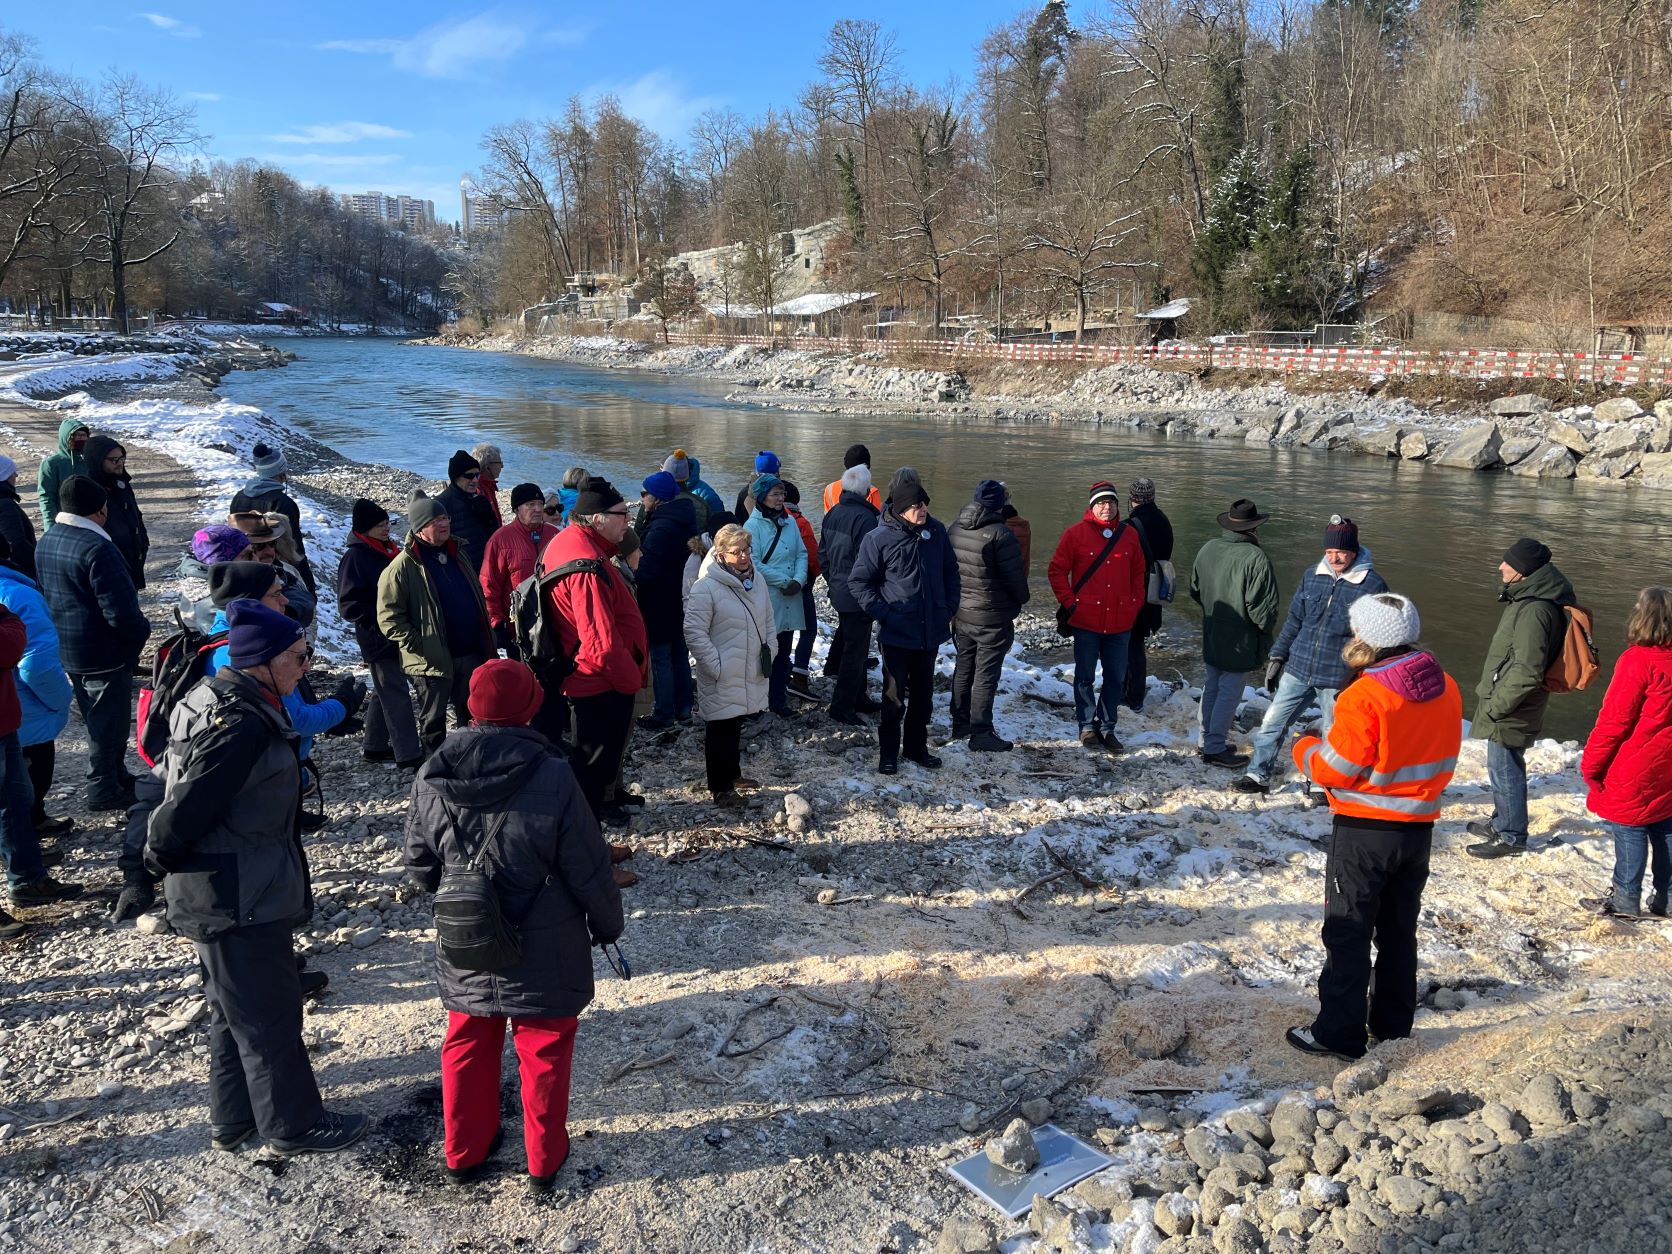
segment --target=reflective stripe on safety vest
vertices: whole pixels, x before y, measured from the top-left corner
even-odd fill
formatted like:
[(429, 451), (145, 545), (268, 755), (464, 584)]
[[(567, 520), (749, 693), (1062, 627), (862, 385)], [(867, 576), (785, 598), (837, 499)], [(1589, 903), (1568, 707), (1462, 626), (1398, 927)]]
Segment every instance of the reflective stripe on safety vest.
[(1432, 762), (1403, 767), (1393, 771), (1375, 771), (1370, 774), (1369, 781), (1373, 786), (1383, 787), (1426, 780), (1442, 773), (1454, 773), (1458, 758), (1454, 755), (1450, 757)]

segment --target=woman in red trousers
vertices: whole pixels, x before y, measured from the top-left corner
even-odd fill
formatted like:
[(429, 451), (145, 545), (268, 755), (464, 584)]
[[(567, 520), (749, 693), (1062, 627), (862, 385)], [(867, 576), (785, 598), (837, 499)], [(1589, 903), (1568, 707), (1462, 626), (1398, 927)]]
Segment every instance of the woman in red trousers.
[(1582, 905), (1604, 914), (1633, 917), (1640, 911), (1645, 870), (1653, 852), (1652, 882), (1647, 904), (1649, 914), (1664, 916), (1668, 910), (1668, 890), (1672, 883), (1672, 718), (1672, 592), (1660, 587), (1642, 589), (1627, 625), (1627, 649), (1618, 660), (1597, 721), (1584, 750), (1580, 770), (1589, 787), (1587, 808), (1609, 823), (1614, 838), (1615, 862), (1611, 894), (1607, 899), (1581, 899)]
[(441, 1054), (446, 1167), (454, 1181), (469, 1181), (500, 1145), (500, 1066), (507, 1023), (519, 1060), (529, 1185), (546, 1192), (569, 1153), (566, 1118), (577, 1017), (594, 995), (591, 944), (613, 941), (623, 929), (623, 912), (606, 845), (569, 766), (530, 724), (541, 704), (542, 688), (529, 668), (517, 661), (492, 660), (476, 670), (468, 694), (473, 726), (452, 733), (422, 767), (415, 781), (407, 831), (408, 871), (425, 891), (435, 891), (444, 869), (469, 862), (485, 840), (492, 843), (484, 858), (503, 917), (520, 933), (522, 958), (515, 965), (491, 972), (460, 969), (437, 948), (436, 967), (442, 1003), (450, 1014)]

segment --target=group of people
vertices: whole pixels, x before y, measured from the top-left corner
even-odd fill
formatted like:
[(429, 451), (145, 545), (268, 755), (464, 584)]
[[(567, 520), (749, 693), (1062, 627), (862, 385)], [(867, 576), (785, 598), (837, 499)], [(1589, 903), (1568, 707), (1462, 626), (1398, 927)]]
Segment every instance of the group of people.
[[(626, 787), (622, 766), (634, 731), (663, 736), (702, 720), (707, 790), (718, 807), (739, 809), (758, 784), (742, 776), (742, 743), (814, 699), (815, 581), (823, 578), (836, 622), (825, 665), (830, 720), (860, 727), (877, 715), (879, 773), (942, 767), (928, 740), (937, 652), (951, 641), (950, 735), (982, 754), (1012, 750), (994, 719), (1000, 674), (1031, 592), (1031, 528), (1001, 481), (984, 478), (944, 525), (917, 470), (902, 466), (879, 488), (864, 444), (849, 447), (815, 528), (777, 454), (763, 449), (730, 510), (682, 448), (641, 481), (634, 504), (607, 479), (575, 466), (553, 492), (527, 481), (502, 494), (503, 456), (491, 444), (453, 454), (442, 492), (410, 496), (399, 541), (383, 504), (357, 499), (333, 592), (369, 675), (320, 693), (308, 674), (318, 589), (283, 451), (255, 445), (251, 479), (179, 558), (181, 630), (158, 653), (187, 658), (189, 684), (142, 694), (165, 708), (166, 736), (149, 746), (144, 709), (136, 726), (149, 773), (128, 770), (134, 672), (151, 630), (139, 601), (148, 542), (121, 445), (70, 419), (39, 475), (45, 533), (38, 537), (15, 492), (16, 463), (0, 456), (0, 843), (14, 906), (44, 906), (82, 891), (48, 873), (63, 854), (42, 844), (70, 827), (42, 808), (72, 699), (88, 731), (87, 809), (128, 811), (117, 922), (165, 899), (172, 928), (196, 942), (209, 1003), (212, 1144), (229, 1151), (257, 1138), (278, 1154), (340, 1150), (365, 1133), (366, 1116), (324, 1107), (301, 1039), (302, 999), (327, 981), (296, 958), (293, 935), (312, 915), (304, 834), (324, 820), (307, 810), (314, 736), (359, 733), (364, 758), (413, 772), (405, 857), (412, 885), (448, 903), (436, 964), (448, 1021), (442, 1053), (446, 1170), (468, 1181), (500, 1147), (499, 1069), (507, 1026), (520, 1058), (529, 1184), (548, 1189), (568, 1153), (566, 1113), (577, 1016), (594, 995), (591, 950), (620, 936), (631, 849), (603, 837), (646, 800)], [(1410, 1032), (1416, 1005), (1416, 925), (1442, 796), (1455, 768), (1464, 726), (1461, 690), (1421, 642), (1417, 606), (1388, 588), (1351, 518), (1329, 516), (1318, 563), (1304, 570), (1284, 614), (1256, 503), (1236, 500), (1194, 558), (1187, 588), (1203, 614), (1199, 758), (1235, 772), (1234, 790), (1263, 795), (1281, 781), (1283, 743), (1316, 702), (1320, 717), (1291, 748), (1293, 767), (1332, 809), (1319, 1015), (1288, 1033), (1297, 1049), (1349, 1057)], [(1061, 635), (1072, 642), (1077, 739), (1088, 752), (1120, 755), (1119, 713), (1145, 704), (1149, 644), (1174, 593), (1173, 530), (1150, 479), (1090, 485), (1083, 515), (1063, 531), (1045, 569)], [(1613, 890), (1595, 909), (1634, 917), (1651, 857), (1650, 913), (1665, 913), (1672, 855), (1672, 593), (1643, 591), (1583, 766), (1593, 810), (1613, 825), (1617, 852)], [(1550, 668), (1567, 641), (1576, 595), (1542, 543), (1522, 539), (1499, 566), (1504, 613), (1477, 694), (1474, 730), (1487, 740), (1494, 809), (1469, 853), (1495, 859), (1527, 849), (1526, 749), (1542, 730)], [(1261, 669), (1270, 704), (1246, 754), (1230, 739), (1246, 676)], [(492, 914), (492, 962), (456, 942)], [(873, 647), (881, 658), (880, 692), (868, 682)], [(0, 937), (22, 926), (0, 911)]]

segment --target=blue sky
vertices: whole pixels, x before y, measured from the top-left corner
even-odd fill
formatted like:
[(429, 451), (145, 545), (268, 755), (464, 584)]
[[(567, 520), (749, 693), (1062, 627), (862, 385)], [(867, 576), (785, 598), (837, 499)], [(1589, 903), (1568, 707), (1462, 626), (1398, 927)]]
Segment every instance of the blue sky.
[(994, 26), (1034, 7), (1030, 0), (824, 5), (769, 3), (510, 4), (485, 8), (417, 2), (299, 0), (287, 6), (143, 0), (128, 4), (84, 0), (65, 11), (52, 5), (8, 6), (0, 26), (31, 37), (47, 65), (88, 78), (115, 68), (169, 88), (195, 103), (210, 157), (254, 157), (285, 167), (303, 181), (349, 192), (372, 189), (434, 198), (440, 218), (457, 219), (459, 176), (480, 164), (479, 137), (493, 123), (556, 114), (571, 95), (617, 94), (629, 112), (670, 138), (683, 139), (692, 119), (709, 107), (731, 108), (748, 117), (770, 106), (789, 106), (815, 73), (825, 31), (840, 17), (872, 18), (897, 32), (901, 71), (915, 84), (969, 83), (978, 42)]

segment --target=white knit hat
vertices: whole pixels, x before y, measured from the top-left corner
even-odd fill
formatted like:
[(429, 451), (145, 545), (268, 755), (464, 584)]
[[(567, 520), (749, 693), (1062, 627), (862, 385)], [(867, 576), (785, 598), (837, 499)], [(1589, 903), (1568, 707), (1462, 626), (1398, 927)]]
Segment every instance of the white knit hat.
[(1421, 631), (1421, 621), (1414, 603), (1406, 597), (1391, 592), (1361, 597), (1352, 604), (1349, 616), (1350, 624), (1356, 636), (1375, 649), (1393, 648), (1417, 642)]

